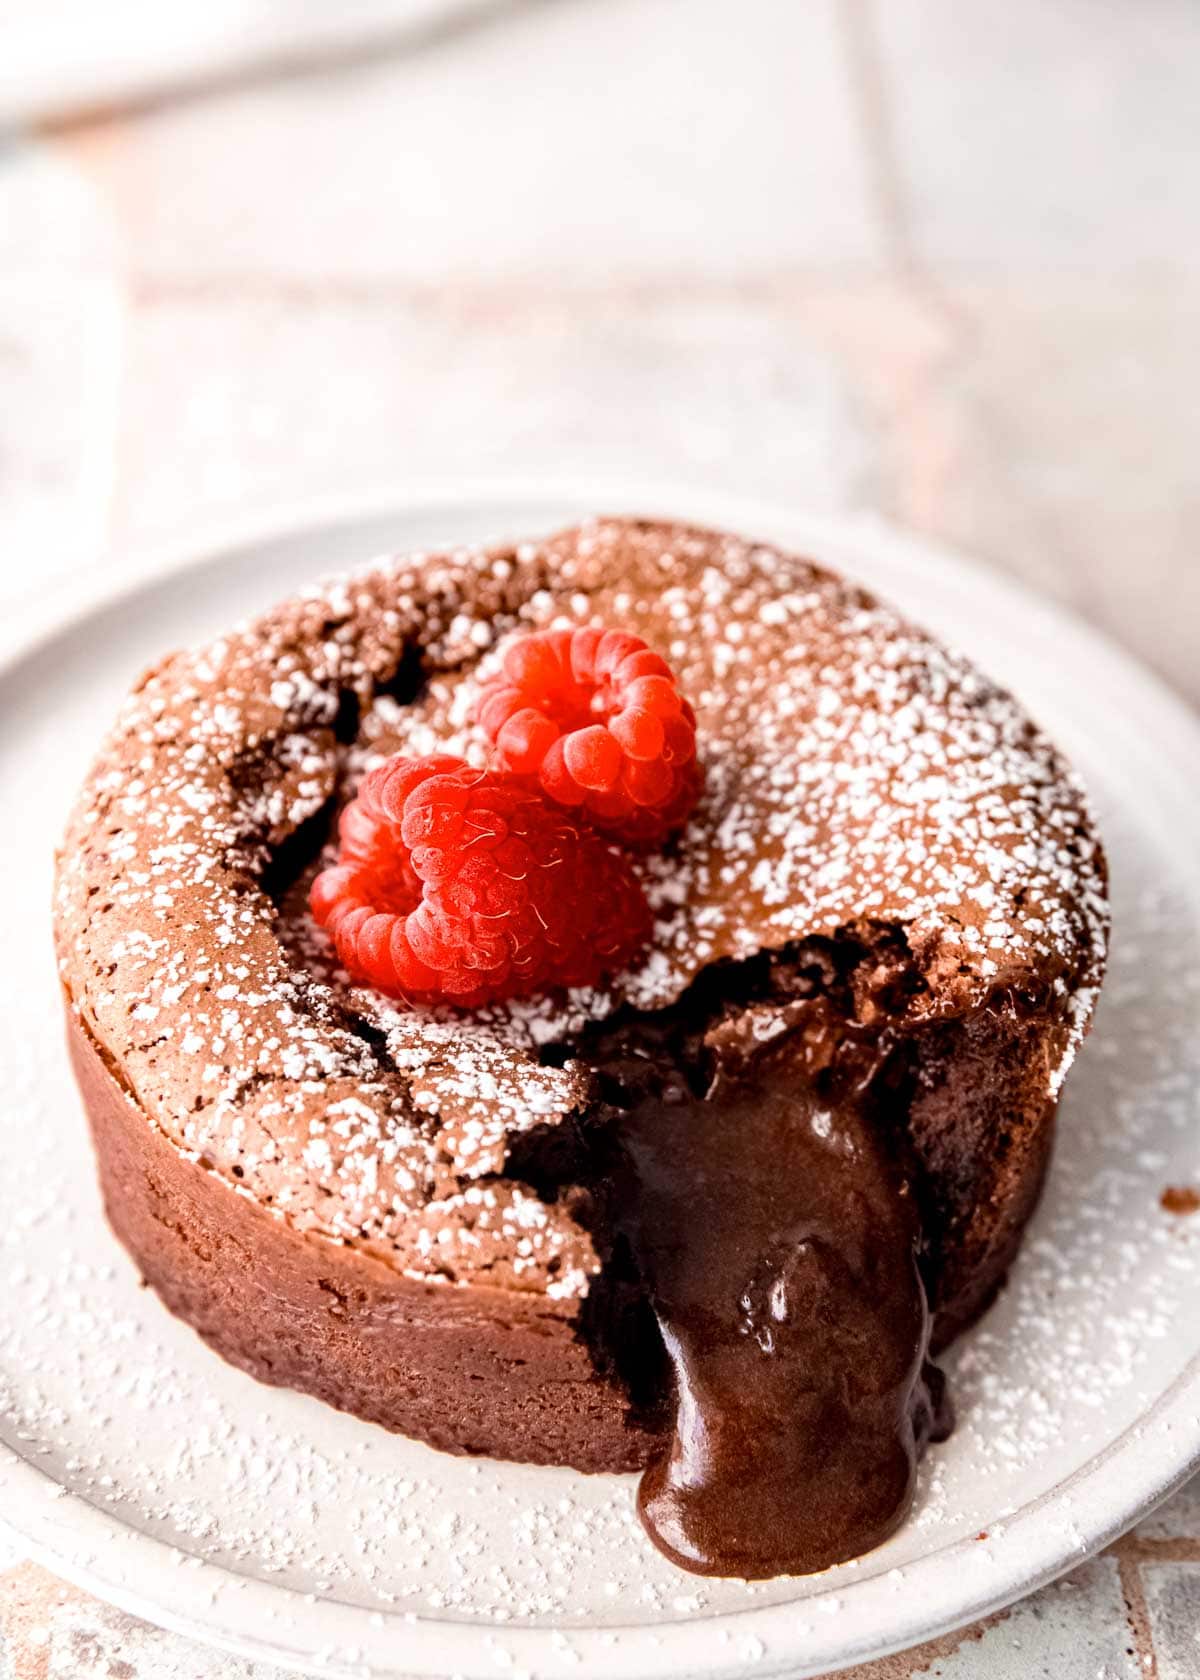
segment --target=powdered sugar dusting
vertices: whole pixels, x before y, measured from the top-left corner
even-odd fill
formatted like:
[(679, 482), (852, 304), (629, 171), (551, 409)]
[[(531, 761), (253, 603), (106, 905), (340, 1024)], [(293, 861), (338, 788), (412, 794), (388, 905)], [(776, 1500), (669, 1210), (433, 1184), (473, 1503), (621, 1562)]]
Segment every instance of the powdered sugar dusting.
[[(111, 1058), (152, 1120), (190, 1155), (299, 1227), (365, 1245), (414, 1275), (578, 1295), (597, 1264), (589, 1241), (564, 1211), (498, 1179), (515, 1135), (574, 1113), (589, 1095), (582, 1068), (543, 1064), (537, 1049), (623, 1001), (647, 1009), (669, 1004), (706, 964), (869, 921), (900, 927), (940, 1009), (970, 1009), (998, 989), (1058, 995), (1065, 1061), (1085, 1029), (1103, 961), (1106, 920), (1102, 856), (1080, 787), (1014, 701), (960, 660), (845, 583), (774, 550), (682, 528), (598, 522), (545, 544), (397, 561), (315, 590), (199, 652), (166, 660), (131, 696), (81, 796), (63, 852), (57, 903), (62, 976), (84, 1028)], [(271, 881), (289, 840), (387, 750), (482, 752), (469, 727), (473, 681), (509, 628), (595, 621), (623, 624), (668, 655), (696, 708), (707, 783), (702, 803), (678, 844), (645, 864), (658, 921), (651, 953), (603, 993), (530, 1001), (464, 1021), (408, 1011), (345, 985), (301, 911), (278, 912)], [(417, 653), (425, 663), (425, 692), (409, 705)]]
[[(755, 1586), (683, 1578), (647, 1545), (635, 1521), (628, 1480), (448, 1459), (295, 1396), (264, 1390), (217, 1361), (161, 1310), (103, 1229), (74, 1101), (49, 1024), (18, 1031), (15, 1010), (0, 1012), (6, 1078), (6, 1173), (0, 1195), (0, 1285), (14, 1309), (0, 1326), (0, 1433), (69, 1490), (178, 1548), (180, 1569), (202, 1558), (248, 1578), (359, 1606), (391, 1629), (410, 1617), (481, 1624), (504, 1650), (505, 1630), (530, 1626), (559, 1630), (569, 1643), (577, 1627), (643, 1628), (797, 1599), (799, 1619), (850, 1614), (856, 1581), (905, 1577), (925, 1553), (987, 1528), (990, 1546), (1002, 1546), (1008, 1517), (1135, 1421), (1190, 1353), (1191, 1306), (1200, 1277), (1200, 1227), (1162, 1212), (1157, 1199), (1163, 1182), (1200, 1182), (1200, 1049), (1193, 1029), (1200, 998), (1194, 919), (1168, 886), (1141, 890), (1134, 880), (1166, 873), (1160, 859), (1132, 868), (1142, 841), (1110, 813), (1120, 883), (1118, 940), (1098, 1029), (1068, 1094), (1055, 1173), (1013, 1280), (997, 1308), (951, 1357), (959, 1430), (926, 1459), (915, 1517), (882, 1551), (827, 1576)], [(1075, 1515), (1065, 1494), (1057, 1507), (1067, 1550)], [(351, 1100), (336, 1117), (354, 1124), (363, 1116)]]
[[(1117, 941), (1096, 1029), (1067, 1085), (1050, 1187), (1008, 1291), (955, 1358), (960, 1429), (924, 1463), (916, 1518), (880, 1553), (825, 1577), (753, 1587), (681, 1578), (647, 1545), (632, 1519), (631, 1480), (447, 1459), (299, 1396), (263, 1389), (216, 1359), (145, 1290), (103, 1223), (76, 1094), (65, 1071), (45, 939), (43, 882), (57, 809), (68, 793), (56, 747), (87, 730), (97, 702), (56, 667), (20, 671), (23, 727), (0, 743), (6, 796), (30, 818), (10, 835), (11, 858), (29, 888), (8, 903), (10, 939), (29, 961), (0, 969), (0, 1148), (0, 1286), (9, 1309), (0, 1321), (0, 1443), (48, 1476), (35, 1504), (52, 1514), (58, 1556), (103, 1580), (117, 1577), (176, 1615), (195, 1605), (218, 1624), (303, 1653), (314, 1671), (358, 1676), (418, 1667), (416, 1636), (449, 1642), (467, 1629), (457, 1665), (464, 1672), (603, 1673), (610, 1664), (642, 1669), (681, 1650), (788, 1671), (818, 1648), (831, 1660), (870, 1627), (881, 1642), (915, 1599), (954, 1609), (958, 1581), (1008, 1594), (1020, 1584), (1030, 1537), (1064, 1563), (1128, 1488), (1149, 1489), (1140, 1447), (1167, 1450), (1163, 1419), (1146, 1411), (1198, 1353), (1194, 1305), (1200, 1278), (1200, 1225), (1157, 1207), (1163, 1184), (1200, 1184), (1200, 979), (1195, 888), (1164, 842), (1158, 800), (1170, 774), (1107, 731), (1133, 684), (1086, 714), (1065, 689), (1054, 718), (1071, 724), (1102, 811), (1113, 864)], [(1195, 1379), (1174, 1433), (1177, 1469), (1195, 1440)], [(787, 1634), (751, 1620), (717, 1623), (716, 1615), (781, 1605)], [(1118, 1451), (1087, 1484), (1063, 1487), (1078, 1466), (1116, 1443)], [(165, 1572), (131, 1530), (178, 1547)], [(135, 638), (121, 634), (103, 679), (113, 682)], [(547, 1630), (535, 1656), (515, 1641), (530, 1626)], [(1023, 1530), (1003, 1514), (1038, 1503)]]

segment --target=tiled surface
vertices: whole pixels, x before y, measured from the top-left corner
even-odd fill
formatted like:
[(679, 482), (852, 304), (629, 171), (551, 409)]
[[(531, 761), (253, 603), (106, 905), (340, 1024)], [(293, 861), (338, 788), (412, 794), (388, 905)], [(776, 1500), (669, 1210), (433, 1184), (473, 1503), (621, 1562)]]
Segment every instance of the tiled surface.
[(921, 259), (936, 266), (994, 267), (1020, 279), (1032, 269), (1065, 268), (1085, 286), (1100, 273), (1195, 265), (1195, 182), (1190, 163), (1200, 136), (1200, 107), (1195, 90), (1198, 16), (1190, 0), (1058, 0), (1007, 0), (1003, 6), (972, 6), (946, 0), (860, 0), (879, 35), (895, 140), (895, 168), (912, 211), (912, 241)]
[[(138, 267), (154, 278), (340, 276), (441, 284), (448, 276), (591, 283), (633, 266), (642, 273), (734, 275), (782, 265), (845, 266), (879, 256), (878, 232), (868, 212), (868, 177), (857, 137), (835, 0), (780, 7), (774, 0), (743, 0), (734, 29), (723, 0), (558, 0), (502, 10), (468, 34), (456, 33), (412, 54), (161, 109), (121, 134), (98, 136), (129, 214), (138, 220)], [(260, 192), (264, 180), (288, 184), (264, 218)], [(801, 215), (779, 215), (789, 202), (803, 207)]]
[[(60, 163), (77, 165), (94, 196), (56, 191), (52, 229), (9, 154), (0, 155), (0, 206), (24, 204), (20, 251), (66, 251), (88, 285), (72, 293), (0, 276), (0, 530), (42, 520), (0, 557), (7, 592), (28, 585), (30, 550), (90, 565), (100, 550), (182, 535), (195, 520), (460, 474), (590, 473), (713, 484), (822, 511), (871, 509), (972, 551), (1072, 603), (1200, 704), (1200, 514), (1194, 459), (1200, 424), (1200, 241), (1193, 168), (1200, 131), (1200, 12), (1186, 0), (1085, 0), (969, 8), (946, 0), (823, 0), (807, 6), (701, 0), (561, 0), (512, 6), (409, 54), (218, 94), (49, 135)], [(856, 1671), (856, 1680), (1200, 1678), (1200, 1483), (1100, 1559), (986, 1625)], [(0, 1541), (0, 1680), (269, 1680), (268, 1669), (205, 1652), (69, 1589)], [(102, 272), (77, 256), (111, 217), (121, 255)], [(90, 302), (112, 291), (112, 380)], [(62, 382), (73, 353), (86, 365), (87, 423)]]
[[(1193, 1561), (1147, 1558), (1131, 1564), (1127, 1546), (1091, 1562), (997, 1617), (909, 1652), (841, 1672), (835, 1680), (918, 1680), (925, 1676), (955, 1680), (1187, 1680), (1200, 1675), (1200, 1541), (1189, 1542)], [(146, 1624), (74, 1590), (31, 1562), (0, 1570), (0, 1680), (281, 1680), (276, 1667), (219, 1654)]]
[(1162, 1564), (1146, 1574), (1146, 1596), (1159, 1680), (1193, 1680), (1200, 1671), (1200, 1561)]
[(946, 450), (930, 483), (912, 476), (901, 486), (896, 514), (904, 522), (952, 540), (1067, 601), (1082, 615), (1107, 628), (1143, 659), (1200, 702), (1200, 567), (1196, 541), (1200, 511), (1191, 446), (1200, 424), (1200, 274), (1121, 285), (1110, 276), (1080, 285), (1054, 273), (1018, 288), (989, 276), (946, 282), (944, 294), (958, 329), (946, 362), (928, 387), (924, 422)]
[(113, 482), (124, 303), (117, 270), (115, 233), (103, 204), (68, 166), (48, 152), (0, 137), (0, 557), (0, 576), (7, 592), (20, 593), (77, 562), (81, 552), (92, 551), (109, 515)]
[(1091, 1680), (1136, 1680), (1148, 1672), (1126, 1619), (1117, 1561), (1107, 1556), (1090, 1563), (988, 1623), (905, 1654), (843, 1672), (837, 1680), (915, 1680), (919, 1676), (943, 1676), (947, 1680), (997, 1680), (1001, 1676), (1020, 1676), (1022, 1680), (1058, 1680), (1062, 1677), (1087, 1676)]
[(1148, 1542), (1181, 1542), (1190, 1546), (1200, 1535), (1200, 1478), (1197, 1478), (1172, 1499), (1150, 1514), (1139, 1526), (1135, 1538)]
[[(180, 505), (211, 511), (265, 499), (339, 492), (355, 485), (405, 484), (460, 471), (483, 475), (542, 472), (714, 480), (727, 474), (733, 454), (740, 487), (796, 495), (812, 508), (829, 512), (865, 497), (875, 453), (860, 398), (825, 338), (793, 305), (749, 308), (736, 291), (687, 296), (592, 293), (558, 304), (517, 294), (415, 298), (402, 291), (348, 297), (336, 289), (250, 288), (219, 297), (147, 287), (134, 319), (126, 438), (117, 517), (131, 539), (178, 528)], [(321, 348), (321, 401), (311, 402), (315, 344)]]
[(0, 1574), (0, 1680), (282, 1680), (282, 1672), (270, 1665), (224, 1656), (139, 1621), (64, 1584), (34, 1564), (27, 1563)]

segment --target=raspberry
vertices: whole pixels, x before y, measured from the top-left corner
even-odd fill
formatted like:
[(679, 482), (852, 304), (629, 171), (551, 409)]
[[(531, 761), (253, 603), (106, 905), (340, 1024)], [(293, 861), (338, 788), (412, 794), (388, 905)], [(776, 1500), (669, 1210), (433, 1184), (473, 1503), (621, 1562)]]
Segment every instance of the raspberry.
[(544, 793), (560, 805), (580, 809), (596, 827), (624, 842), (648, 846), (659, 842), (686, 820), (698, 798), (702, 781), (695, 751), (695, 716), (667, 663), (640, 638), (622, 631), (587, 628), (529, 633), (510, 643), (500, 674), (481, 686), (475, 716), (494, 745), (498, 765), (516, 774), (536, 779)]
[(650, 911), (632, 866), (600, 836), (527, 785), (495, 771), (479, 771), (448, 755), (393, 758), (369, 773), (339, 821), (339, 863), (318, 875), (310, 892), (313, 915), (331, 936), (341, 962), (354, 978), (415, 1003), (444, 1002), (466, 1007), (554, 987), (593, 984), (626, 964), (649, 935)]

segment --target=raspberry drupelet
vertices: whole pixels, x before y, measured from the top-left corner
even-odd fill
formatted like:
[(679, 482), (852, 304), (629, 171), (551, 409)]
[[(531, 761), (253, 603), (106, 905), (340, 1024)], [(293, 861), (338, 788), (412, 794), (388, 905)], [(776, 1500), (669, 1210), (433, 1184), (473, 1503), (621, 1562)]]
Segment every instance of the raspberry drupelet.
[(310, 897), (314, 917), (328, 931), (343, 965), (354, 979), (415, 1003), (445, 1003), (468, 1008), (553, 987), (593, 984), (624, 966), (647, 940), (652, 915), (630, 862), (583, 822), (524, 783), (496, 771), (481, 771), (448, 754), (418, 758), (394, 757), (369, 773), (339, 820), (339, 862), (316, 877)]
[(698, 799), (702, 779), (696, 757), (695, 717), (668, 664), (640, 638), (625, 631), (590, 627), (536, 632), (513, 639), (505, 654), (501, 672), (481, 686), (475, 717), (493, 744), (500, 767), (535, 780), (549, 799), (585, 814), (594, 826), (624, 843), (650, 848), (684, 823)]

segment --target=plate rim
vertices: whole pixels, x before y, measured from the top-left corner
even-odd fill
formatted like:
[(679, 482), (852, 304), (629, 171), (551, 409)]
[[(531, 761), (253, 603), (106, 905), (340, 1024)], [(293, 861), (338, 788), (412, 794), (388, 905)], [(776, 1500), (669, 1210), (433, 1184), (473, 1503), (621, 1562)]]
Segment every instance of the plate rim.
[[(932, 1568), (955, 1568), (955, 1608), (930, 1615), (918, 1590), (906, 1592), (890, 1630), (868, 1616), (848, 1640), (836, 1617), (813, 1639), (788, 1629), (797, 1602), (726, 1611), (664, 1624), (564, 1630), (570, 1650), (555, 1645), (556, 1630), (378, 1612), (386, 1639), (364, 1637), (365, 1609), (249, 1578), (200, 1559), (180, 1569), (181, 1550), (109, 1515), (82, 1495), (67, 1491), (4, 1442), (0, 1442), (1, 1531), (13, 1532), (31, 1555), (65, 1578), (132, 1613), (210, 1646), (304, 1672), (382, 1680), (386, 1677), (496, 1674), (500, 1660), (550, 1679), (619, 1674), (623, 1680), (658, 1680), (684, 1672), (719, 1680), (743, 1674), (800, 1676), (881, 1656), (968, 1625), (1024, 1596), (1092, 1556), (1180, 1486), (1200, 1464), (1200, 1352), (1132, 1425), (1059, 1484), (1002, 1521), (1003, 1553), (1023, 1560), (1006, 1572), (970, 1538), (951, 1542), (904, 1566), (908, 1586)], [(1061, 658), (1064, 640), (1090, 659), (1095, 677), (1133, 691), (1137, 715), (1123, 719), (1126, 738), (1144, 737), (1151, 720), (1166, 761), (1200, 752), (1200, 721), (1167, 684), (1091, 624), (975, 558), (897, 528), (875, 514), (809, 515), (783, 504), (660, 483), (590, 479), (451, 480), (297, 504), (233, 520), (217, 521), (174, 544), (130, 552), (89, 573), (59, 578), (0, 626), (0, 681), (37, 650), (101, 610), (175, 575), (255, 548), (376, 522), (482, 509), (495, 514), (499, 534), (507, 515), (540, 503), (629, 509), (726, 526), (814, 550), (853, 574), (855, 551), (886, 549), (956, 591), (968, 590), (1009, 614), (1020, 610), (1031, 637)], [(1136, 1495), (1079, 1514), (1077, 1548), (1063, 1556), (1061, 1539), (1037, 1529), (1046, 1506), (1112, 1477), (1111, 1462), (1137, 1453)], [(1187, 828), (1200, 835), (1200, 805), (1159, 773), (1155, 794), (1183, 820), (1169, 830), (1170, 850), (1191, 861)], [(714, 1649), (713, 1635), (722, 1628), (766, 1644), (761, 1657)], [(263, 1632), (262, 1599), (286, 1609), (296, 1642)], [(862, 1600), (873, 1580), (839, 1584), (838, 1595)], [(85, 1562), (75, 1553), (82, 1534), (96, 1550)]]

